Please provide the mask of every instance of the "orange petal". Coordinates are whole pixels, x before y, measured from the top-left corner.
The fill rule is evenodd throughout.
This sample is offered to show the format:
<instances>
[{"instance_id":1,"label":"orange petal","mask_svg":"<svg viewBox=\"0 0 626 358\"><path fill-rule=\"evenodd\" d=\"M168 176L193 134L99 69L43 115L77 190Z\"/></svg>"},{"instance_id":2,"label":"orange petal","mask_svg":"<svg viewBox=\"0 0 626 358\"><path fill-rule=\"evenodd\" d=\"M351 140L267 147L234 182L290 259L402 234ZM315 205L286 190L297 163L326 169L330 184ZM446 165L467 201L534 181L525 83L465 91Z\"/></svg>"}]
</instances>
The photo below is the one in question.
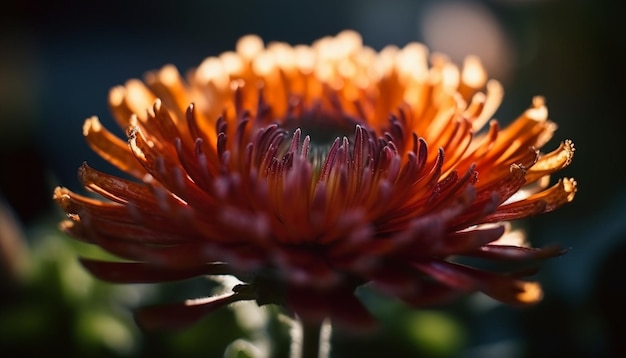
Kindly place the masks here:
<instances>
[{"instance_id":1,"label":"orange petal","mask_svg":"<svg viewBox=\"0 0 626 358\"><path fill-rule=\"evenodd\" d=\"M522 200L501 206L498 210L498 212L507 212L511 213L516 211L520 213L526 210L526 214L537 214L549 212L567 203L572 201L577 190L577 185L576 181L570 178L564 178L559 180L557 184L547 189ZM529 209L537 206L539 201L545 203L542 211L533 211Z\"/></svg>"},{"instance_id":2,"label":"orange petal","mask_svg":"<svg viewBox=\"0 0 626 358\"><path fill-rule=\"evenodd\" d=\"M541 156L535 164L528 169L526 177L528 183L533 182L546 175L548 175L564 168L568 166L572 161L575 149L572 140L566 140L560 144L559 148L548 154Z\"/></svg>"},{"instance_id":3,"label":"orange petal","mask_svg":"<svg viewBox=\"0 0 626 358\"><path fill-rule=\"evenodd\" d=\"M97 117L90 117L85 122L83 128L83 133L90 147L100 156L121 170L130 174L138 178L142 178L146 173L145 169L139 164L130 151L126 142L114 135L101 125Z\"/></svg>"}]
</instances>

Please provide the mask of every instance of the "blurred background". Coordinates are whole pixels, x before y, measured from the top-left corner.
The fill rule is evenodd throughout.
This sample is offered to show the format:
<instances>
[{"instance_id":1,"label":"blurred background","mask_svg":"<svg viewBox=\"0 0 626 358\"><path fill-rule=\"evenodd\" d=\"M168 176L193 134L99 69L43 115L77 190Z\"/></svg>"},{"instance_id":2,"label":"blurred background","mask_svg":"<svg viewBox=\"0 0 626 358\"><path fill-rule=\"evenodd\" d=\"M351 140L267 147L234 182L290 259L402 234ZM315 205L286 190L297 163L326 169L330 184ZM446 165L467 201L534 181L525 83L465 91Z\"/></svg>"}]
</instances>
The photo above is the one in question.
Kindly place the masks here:
<instances>
[{"instance_id":1,"label":"blurred background","mask_svg":"<svg viewBox=\"0 0 626 358\"><path fill-rule=\"evenodd\" d=\"M477 294L440 310L413 311L366 291L359 293L382 322L382 332L364 341L335 330L332 357L376 357L382 354L399 357L626 357L626 278L626 182L622 175L625 127L624 102L626 31L617 1L516 0L426 1L397 0L299 1L130 1L50 2L27 0L4 3L0 18L0 351L43 356L142 357L154 354L194 357L245 357L267 345L269 331L276 338L275 357L288 356L288 328L271 309L224 309L187 331L169 334L142 334L135 326L128 311L136 305L205 294L215 285L197 281L159 286L113 286L91 279L76 262L76 255L95 249L81 246L58 232L56 223L64 217L51 200L52 190L58 184L80 191L75 171L84 160L102 171L111 168L89 150L80 133L84 119L96 114L107 127L114 128L107 106L107 92L114 86L171 62L183 71L199 64L204 57L232 49L239 36L256 32L267 42L275 40L305 44L348 28L360 31L366 44L378 50L385 45L418 41L449 55L459 64L467 54L480 55L491 76L503 82L506 93L496 118L507 123L528 107L534 95L545 95L551 118L560 125L554 139L545 149L554 149L562 139L573 139L577 149L573 164L557 176L576 177L580 189L573 203L549 214L522 222L536 247L556 242L572 249L567 255L547 262L538 277L545 287L545 300L534 308L520 309L499 305Z\"/></svg>"}]
</instances>

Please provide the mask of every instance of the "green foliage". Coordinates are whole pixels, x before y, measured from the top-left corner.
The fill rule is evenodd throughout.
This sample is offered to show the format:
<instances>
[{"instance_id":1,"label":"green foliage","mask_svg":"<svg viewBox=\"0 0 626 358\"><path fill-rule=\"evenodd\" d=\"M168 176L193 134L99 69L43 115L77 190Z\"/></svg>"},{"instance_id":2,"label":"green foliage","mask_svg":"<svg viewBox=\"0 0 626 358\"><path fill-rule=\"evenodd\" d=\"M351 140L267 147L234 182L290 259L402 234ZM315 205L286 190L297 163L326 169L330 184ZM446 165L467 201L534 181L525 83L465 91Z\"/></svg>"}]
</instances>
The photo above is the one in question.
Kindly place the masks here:
<instances>
[{"instance_id":1,"label":"green foliage","mask_svg":"<svg viewBox=\"0 0 626 358\"><path fill-rule=\"evenodd\" d=\"M23 355L75 357L145 357L154 356L221 357L230 345L234 357L253 357L247 349L238 349L235 341L247 342L254 348L253 331L237 315L235 310L226 308L216 312L189 329L178 332L142 332L132 319L132 309L143 304L181 300L193 296L211 295L217 284L201 279L158 285L116 285L100 281L92 277L77 261L80 256L101 259L115 259L110 255L95 246L73 240L56 230L57 222L46 222L33 229L29 236L26 271L22 282L0 296L0 350L13 356ZM266 307L257 309L266 313L257 324L256 330L270 330L283 336L277 341L286 342L284 329L277 328L276 311ZM278 352L285 349L273 349Z\"/></svg>"}]
</instances>

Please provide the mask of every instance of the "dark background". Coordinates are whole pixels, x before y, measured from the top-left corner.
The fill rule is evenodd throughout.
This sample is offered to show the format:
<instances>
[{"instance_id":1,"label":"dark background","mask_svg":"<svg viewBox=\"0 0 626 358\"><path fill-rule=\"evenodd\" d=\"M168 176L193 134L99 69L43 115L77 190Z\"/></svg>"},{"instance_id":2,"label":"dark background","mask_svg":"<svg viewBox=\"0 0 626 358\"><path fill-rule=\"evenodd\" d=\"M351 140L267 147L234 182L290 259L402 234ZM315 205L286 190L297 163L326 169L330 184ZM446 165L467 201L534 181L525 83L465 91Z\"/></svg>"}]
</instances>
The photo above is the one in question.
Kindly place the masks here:
<instances>
[{"instance_id":1,"label":"dark background","mask_svg":"<svg viewBox=\"0 0 626 358\"><path fill-rule=\"evenodd\" d=\"M5 238L10 232L24 242L0 245L6 284L0 285L0 335L20 326L23 316L14 315L34 293L50 292L36 285L55 285L48 280L34 281L12 277L15 249L30 255L39 248L41 230L52 233L61 215L51 200L51 191L56 184L79 189L75 173L83 159L102 171L111 168L88 149L80 132L86 117L96 114L107 127L113 127L106 103L108 89L171 62L183 71L199 64L204 57L232 49L239 36L256 32L267 42L275 40L301 44L351 28L363 34L364 43L378 50L388 44L403 45L411 41L425 42L430 48L450 54L458 64L469 53L481 55L491 75L503 83L505 90L503 105L495 116L504 123L514 118L530 105L533 95L545 96L551 117L560 127L547 149L554 149L562 139L573 139L577 151L572 165L557 176L576 177L580 189L573 203L550 214L524 221L529 236L537 246L556 242L572 249L568 254L547 263L538 277L545 284L546 298L541 304L526 311L499 307L480 314L454 306L447 311L464 331L464 343L453 356L491 356L479 349L505 349L513 344L516 357L589 357L616 356L624 350L626 283L626 182L623 177L625 124L624 103L626 32L617 1L500 0L452 1L369 0L331 1L149 1L38 2L29 0L4 4L0 13L0 201L5 212L0 231ZM0 342L13 350L25 342L32 342L30 349L80 351L85 344L60 332L51 331L23 338L16 333ZM59 302L43 304L44 309L61 311L51 315L49 325L76 313L63 295L53 290ZM347 338L337 344L338 353L350 351L349 346L375 347ZM140 347L138 356L149 349ZM64 343L50 348L51 342ZM33 307L43 307L38 300Z\"/></svg>"}]
</instances>

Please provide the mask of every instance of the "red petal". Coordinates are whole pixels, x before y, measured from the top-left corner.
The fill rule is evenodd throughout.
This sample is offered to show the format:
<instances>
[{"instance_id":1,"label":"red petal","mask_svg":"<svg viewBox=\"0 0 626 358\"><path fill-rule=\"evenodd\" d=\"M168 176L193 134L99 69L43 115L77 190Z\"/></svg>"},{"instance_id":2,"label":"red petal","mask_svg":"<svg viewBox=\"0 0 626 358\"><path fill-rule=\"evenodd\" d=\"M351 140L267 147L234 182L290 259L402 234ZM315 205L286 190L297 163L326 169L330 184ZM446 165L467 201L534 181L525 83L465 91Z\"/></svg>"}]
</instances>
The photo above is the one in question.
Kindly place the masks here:
<instances>
[{"instance_id":1,"label":"red petal","mask_svg":"<svg viewBox=\"0 0 626 358\"><path fill-rule=\"evenodd\" d=\"M444 261L430 261L426 262L420 262L415 264L415 267L427 275L439 282L447 286L452 287L460 291L466 292L475 291L478 287L476 280L466 274L460 272L456 267L457 265Z\"/></svg>"},{"instance_id":2,"label":"red petal","mask_svg":"<svg viewBox=\"0 0 626 358\"><path fill-rule=\"evenodd\" d=\"M186 328L196 323L207 315L229 304L240 300L251 299L243 296L237 293L230 293L225 295L195 300L188 300L184 302L140 308L134 312L135 320L142 329L149 330L176 330Z\"/></svg>"},{"instance_id":3,"label":"red petal","mask_svg":"<svg viewBox=\"0 0 626 358\"><path fill-rule=\"evenodd\" d=\"M150 174L157 181L165 187L170 192L181 198L185 202L194 207L209 208L219 204L215 198L197 186L185 172L183 167L178 161L178 156L173 147L171 152L165 151L160 152L156 148L149 145L143 133L139 130L135 128L129 137L129 144L132 151L136 158Z\"/></svg>"},{"instance_id":4,"label":"red petal","mask_svg":"<svg viewBox=\"0 0 626 358\"><path fill-rule=\"evenodd\" d=\"M502 302L510 304L531 304L539 301L542 297L542 292L540 286L536 283L519 280L510 276L496 274L441 260L417 263L414 266L443 284L464 292L480 291Z\"/></svg>"},{"instance_id":5,"label":"red petal","mask_svg":"<svg viewBox=\"0 0 626 358\"><path fill-rule=\"evenodd\" d=\"M445 256L462 254L467 251L474 250L484 245L494 241L501 237L505 230L505 226L497 226L492 228L471 230L453 233L443 238L433 249L430 254Z\"/></svg>"},{"instance_id":6,"label":"red petal","mask_svg":"<svg viewBox=\"0 0 626 358\"><path fill-rule=\"evenodd\" d=\"M397 295L400 299L411 306L420 308L445 304L450 302L459 296L461 292L452 287L446 286L438 282L432 281L421 280L417 286L420 288L411 294Z\"/></svg>"},{"instance_id":7,"label":"red petal","mask_svg":"<svg viewBox=\"0 0 626 358\"><path fill-rule=\"evenodd\" d=\"M152 283L182 280L203 275L219 275L230 274L228 265L221 263L210 263L205 265L180 269L174 269L148 263L128 262L110 262L81 258L80 262L91 274L102 280L115 283Z\"/></svg>"},{"instance_id":8,"label":"red petal","mask_svg":"<svg viewBox=\"0 0 626 358\"><path fill-rule=\"evenodd\" d=\"M566 253L568 251L556 246L539 249L541 248L532 248L504 245L486 245L472 251L464 252L462 256L469 256L476 257L499 260L531 260L544 259L561 255Z\"/></svg>"},{"instance_id":9,"label":"red petal","mask_svg":"<svg viewBox=\"0 0 626 358\"><path fill-rule=\"evenodd\" d=\"M396 260L388 260L391 262L386 262L379 265L368 277L374 286L380 291L391 295L398 296L409 295L415 293L416 289L416 284L420 279L420 274L413 268L405 264L400 264L404 261Z\"/></svg>"},{"instance_id":10,"label":"red petal","mask_svg":"<svg viewBox=\"0 0 626 358\"><path fill-rule=\"evenodd\" d=\"M134 182L113 176L96 170L92 168L85 162L81 166L78 171L78 176L84 186L88 189L118 203L125 204L129 202L133 202L145 209L153 208L157 205L157 201L151 188L144 183L140 183Z\"/></svg>"},{"instance_id":11,"label":"red petal","mask_svg":"<svg viewBox=\"0 0 626 358\"><path fill-rule=\"evenodd\" d=\"M159 246L155 245L147 245L118 240L108 237L100 237L95 234L90 236L93 242L105 250L115 255L128 260L141 262L145 262L161 266L166 266L177 269L187 269L191 267L196 267L211 262L218 261L219 254L217 248L207 243L199 242L189 242L176 245Z\"/></svg>"}]
</instances>

